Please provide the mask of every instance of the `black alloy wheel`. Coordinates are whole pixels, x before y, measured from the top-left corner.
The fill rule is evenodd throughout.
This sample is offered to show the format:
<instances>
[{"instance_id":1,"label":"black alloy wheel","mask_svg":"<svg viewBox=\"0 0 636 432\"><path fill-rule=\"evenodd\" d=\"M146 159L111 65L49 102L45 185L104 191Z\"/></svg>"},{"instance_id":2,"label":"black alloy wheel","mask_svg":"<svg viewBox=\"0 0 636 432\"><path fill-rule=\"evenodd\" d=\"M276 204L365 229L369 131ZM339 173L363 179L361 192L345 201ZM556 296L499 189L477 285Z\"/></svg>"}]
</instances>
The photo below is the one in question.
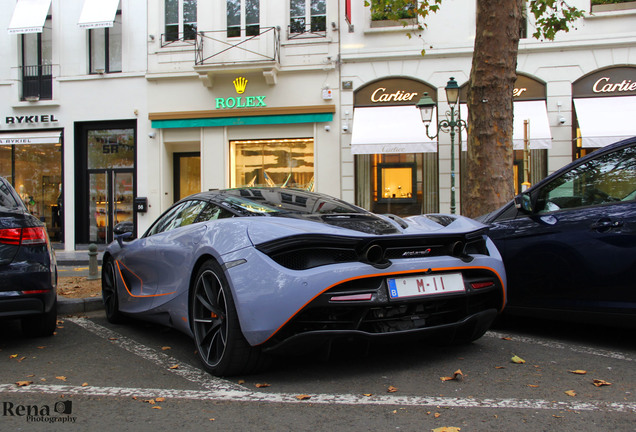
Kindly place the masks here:
<instances>
[{"instance_id":1,"label":"black alloy wheel","mask_svg":"<svg viewBox=\"0 0 636 432\"><path fill-rule=\"evenodd\" d=\"M102 297L105 309L107 321L116 324L123 322L123 316L119 309L119 302L117 290L116 280L115 265L112 259L108 258L104 262L102 266Z\"/></svg>"},{"instance_id":2,"label":"black alloy wheel","mask_svg":"<svg viewBox=\"0 0 636 432\"><path fill-rule=\"evenodd\" d=\"M225 376L254 372L264 366L264 357L259 348L251 347L245 339L241 331L239 322L231 292L221 268L215 261L209 260L202 265L197 274L191 294L190 307L191 324L194 335L198 356L206 370L216 376Z\"/></svg>"}]
</instances>

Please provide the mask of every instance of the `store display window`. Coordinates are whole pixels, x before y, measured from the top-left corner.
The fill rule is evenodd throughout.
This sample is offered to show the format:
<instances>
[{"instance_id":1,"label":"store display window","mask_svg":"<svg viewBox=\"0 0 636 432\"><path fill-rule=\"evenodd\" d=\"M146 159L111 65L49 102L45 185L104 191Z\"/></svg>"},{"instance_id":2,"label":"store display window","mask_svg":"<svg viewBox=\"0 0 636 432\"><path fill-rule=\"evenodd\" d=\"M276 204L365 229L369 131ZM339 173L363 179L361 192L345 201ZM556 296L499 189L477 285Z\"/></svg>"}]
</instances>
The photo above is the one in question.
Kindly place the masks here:
<instances>
[{"instance_id":1,"label":"store display window","mask_svg":"<svg viewBox=\"0 0 636 432\"><path fill-rule=\"evenodd\" d=\"M56 241L62 241L63 212L62 205L62 148L61 143L55 144L28 144L6 145L0 146L0 175L7 178L12 184L31 213L45 223L51 240Z\"/></svg>"},{"instance_id":2,"label":"store display window","mask_svg":"<svg viewBox=\"0 0 636 432\"><path fill-rule=\"evenodd\" d=\"M313 190L314 180L314 140L310 138L302 138L298 139L284 139L231 141L232 164L231 169L231 187L252 186L289 187Z\"/></svg>"}]
</instances>

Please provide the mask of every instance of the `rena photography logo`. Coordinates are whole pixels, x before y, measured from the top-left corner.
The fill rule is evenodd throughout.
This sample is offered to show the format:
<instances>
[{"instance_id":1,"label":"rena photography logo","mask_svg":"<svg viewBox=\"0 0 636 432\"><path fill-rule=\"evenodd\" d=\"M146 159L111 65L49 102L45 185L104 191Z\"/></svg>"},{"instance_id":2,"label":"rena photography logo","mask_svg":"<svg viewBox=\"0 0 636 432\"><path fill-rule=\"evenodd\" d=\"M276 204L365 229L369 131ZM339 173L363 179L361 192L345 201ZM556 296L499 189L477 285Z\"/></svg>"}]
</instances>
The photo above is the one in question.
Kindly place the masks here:
<instances>
[{"instance_id":1,"label":"rena photography logo","mask_svg":"<svg viewBox=\"0 0 636 432\"><path fill-rule=\"evenodd\" d=\"M72 401L66 401L59 401L51 405L24 405L6 401L2 403L2 413L3 417L23 418L30 423L75 423L78 418L72 415Z\"/></svg>"}]
</instances>

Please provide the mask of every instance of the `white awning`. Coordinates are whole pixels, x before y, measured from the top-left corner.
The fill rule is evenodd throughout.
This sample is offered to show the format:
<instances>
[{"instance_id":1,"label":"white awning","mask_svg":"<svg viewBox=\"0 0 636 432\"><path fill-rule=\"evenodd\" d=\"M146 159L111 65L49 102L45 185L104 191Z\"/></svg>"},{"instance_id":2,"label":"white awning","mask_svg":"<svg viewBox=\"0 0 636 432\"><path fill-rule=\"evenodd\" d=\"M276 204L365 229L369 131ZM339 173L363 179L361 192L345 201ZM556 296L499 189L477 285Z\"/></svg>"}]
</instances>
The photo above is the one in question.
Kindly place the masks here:
<instances>
[{"instance_id":1,"label":"white awning","mask_svg":"<svg viewBox=\"0 0 636 432\"><path fill-rule=\"evenodd\" d=\"M11 34L36 33L41 33L47 17L52 0L17 0L17 2L7 31Z\"/></svg>"},{"instance_id":2,"label":"white awning","mask_svg":"<svg viewBox=\"0 0 636 432\"><path fill-rule=\"evenodd\" d=\"M528 136L530 149L549 149L552 145L552 139L546 105L545 101L541 100L535 101L517 101L513 102L513 148L516 150L523 150L524 146L524 121L528 119ZM468 110L466 104L461 104L460 108L461 118L468 122ZM462 144L462 150L466 151L467 133L464 129L461 134Z\"/></svg>"},{"instance_id":3,"label":"white awning","mask_svg":"<svg viewBox=\"0 0 636 432\"><path fill-rule=\"evenodd\" d=\"M117 11L119 3L119 0L84 0L82 9L78 23L79 26L86 29L112 27Z\"/></svg>"},{"instance_id":4,"label":"white awning","mask_svg":"<svg viewBox=\"0 0 636 432\"><path fill-rule=\"evenodd\" d=\"M0 145L13 145L36 144L60 144L61 131L48 131L38 132L34 131L32 132L0 133Z\"/></svg>"},{"instance_id":5,"label":"white awning","mask_svg":"<svg viewBox=\"0 0 636 432\"><path fill-rule=\"evenodd\" d=\"M376 154L437 152L437 141L429 139L426 134L426 130L421 118L419 110L415 105L406 105L403 106L363 107L354 109L351 146L353 154ZM436 133L435 120L429 129L431 136Z\"/></svg>"},{"instance_id":6,"label":"white awning","mask_svg":"<svg viewBox=\"0 0 636 432\"><path fill-rule=\"evenodd\" d=\"M634 122L636 115L636 96L620 96L616 97L574 98L574 105L582 140L582 147L603 147L607 145L636 135L636 129Z\"/></svg>"},{"instance_id":7,"label":"white awning","mask_svg":"<svg viewBox=\"0 0 636 432\"><path fill-rule=\"evenodd\" d=\"M528 136L530 149L549 149L552 145L552 140L546 105L545 101L541 100L535 101L517 101L513 102L514 115L513 122L513 148L516 150L524 150L524 122L528 119Z\"/></svg>"}]
</instances>

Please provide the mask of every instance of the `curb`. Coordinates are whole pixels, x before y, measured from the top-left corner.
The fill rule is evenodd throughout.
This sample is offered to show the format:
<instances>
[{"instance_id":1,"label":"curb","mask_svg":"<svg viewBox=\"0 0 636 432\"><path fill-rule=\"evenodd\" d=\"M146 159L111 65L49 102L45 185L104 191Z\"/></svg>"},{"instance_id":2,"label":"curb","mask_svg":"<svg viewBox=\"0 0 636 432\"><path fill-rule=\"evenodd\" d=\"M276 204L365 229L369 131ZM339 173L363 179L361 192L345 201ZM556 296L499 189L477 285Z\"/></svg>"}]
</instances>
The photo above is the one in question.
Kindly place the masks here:
<instances>
[{"instance_id":1,"label":"curb","mask_svg":"<svg viewBox=\"0 0 636 432\"><path fill-rule=\"evenodd\" d=\"M58 300L57 311L58 315L65 315L76 314L93 311L102 310L103 308L103 302L101 297L89 298L80 298L76 299L62 298L58 296Z\"/></svg>"}]
</instances>

